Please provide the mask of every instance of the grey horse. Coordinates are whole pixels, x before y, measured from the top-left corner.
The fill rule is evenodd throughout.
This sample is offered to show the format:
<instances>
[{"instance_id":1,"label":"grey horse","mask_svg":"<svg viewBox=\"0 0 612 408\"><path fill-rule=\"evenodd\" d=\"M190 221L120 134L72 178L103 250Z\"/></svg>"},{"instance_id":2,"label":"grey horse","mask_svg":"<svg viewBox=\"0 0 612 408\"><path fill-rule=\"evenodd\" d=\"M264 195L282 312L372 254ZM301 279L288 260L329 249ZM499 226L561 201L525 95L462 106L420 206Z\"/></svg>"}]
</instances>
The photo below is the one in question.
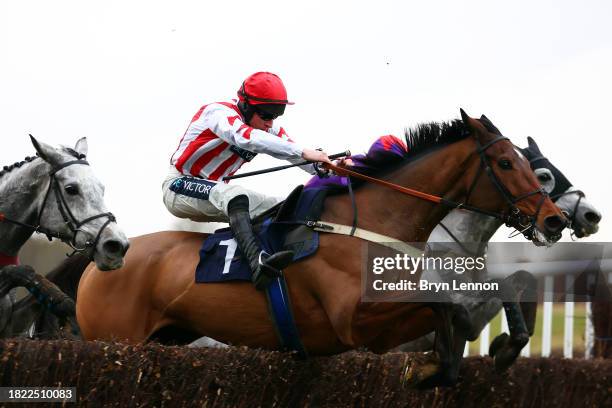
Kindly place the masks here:
<instances>
[{"instance_id":1,"label":"grey horse","mask_svg":"<svg viewBox=\"0 0 612 408\"><path fill-rule=\"evenodd\" d=\"M55 148L30 137L37 155L3 168L0 172L0 260L15 259L20 249L34 232L43 233L50 239L57 238L69 245L73 250L87 255L87 259L93 259L101 270L110 270L120 268L130 243L117 225L113 214L106 210L103 197L104 187L95 176L86 159L88 147L86 138L79 139L74 148L65 147ZM29 333L33 336L32 324L35 320L53 322L52 315L42 316L48 310L61 319L70 321L73 331L77 330L73 300L53 284L33 271L31 267L15 265L16 261L0 264L0 336L5 337L17 336ZM23 286L32 294L14 304L12 288Z\"/></svg>"}]
</instances>

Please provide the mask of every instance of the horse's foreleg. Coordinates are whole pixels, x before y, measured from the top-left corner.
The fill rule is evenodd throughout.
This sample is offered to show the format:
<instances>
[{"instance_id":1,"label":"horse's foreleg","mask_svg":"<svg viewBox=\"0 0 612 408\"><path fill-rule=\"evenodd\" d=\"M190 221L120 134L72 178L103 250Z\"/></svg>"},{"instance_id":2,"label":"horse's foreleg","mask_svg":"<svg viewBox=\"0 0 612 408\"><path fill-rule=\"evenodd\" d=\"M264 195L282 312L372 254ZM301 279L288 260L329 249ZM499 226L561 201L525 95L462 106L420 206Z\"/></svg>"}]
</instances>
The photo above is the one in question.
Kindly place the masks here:
<instances>
[{"instance_id":1,"label":"horse's foreleg","mask_svg":"<svg viewBox=\"0 0 612 408\"><path fill-rule=\"evenodd\" d=\"M438 386L451 386L455 384L459 375L460 362L461 363L470 321L467 311L462 305L450 303L435 303L430 306L439 319L439 325L436 327L434 349L438 358L438 362L433 361L419 368L421 372L434 373L426 378L423 374L416 385L420 388L430 388ZM436 371L431 369L437 366Z\"/></svg>"},{"instance_id":2,"label":"horse's foreleg","mask_svg":"<svg viewBox=\"0 0 612 408\"><path fill-rule=\"evenodd\" d=\"M484 328L499 312L503 306L502 302L499 298L490 296L487 299L487 293L476 301L466 301L462 303L469 312L470 322L469 332L467 334L467 341L473 341L477 339Z\"/></svg>"},{"instance_id":3,"label":"horse's foreleg","mask_svg":"<svg viewBox=\"0 0 612 408\"><path fill-rule=\"evenodd\" d=\"M458 297L454 297L452 303L463 306L467 311L465 322L456 315L454 326L460 325L466 337L466 341L473 341L477 339L484 328L499 312L503 307L502 302L499 298L490 296L488 292L475 299L466 296ZM423 352L433 350L435 339L435 334L433 332L418 339L402 345L397 348L398 351L407 352Z\"/></svg>"},{"instance_id":4,"label":"horse's foreleg","mask_svg":"<svg viewBox=\"0 0 612 408\"><path fill-rule=\"evenodd\" d=\"M513 285L518 295L518 301L519 301L522 314L529 336L533 335L535 327L535 323L537 311L537 280L533 275L528 272L523 270L519 270L507 278L509 282Z\"/></svg>"},{"instance_id":5,"label":"horse's foreleg","mask_svg":"<svg viewBox=\"0 0 612 408\"><path fill-rule=\"evenodd\" d=\"M75 304L73 300L65 294L54 284L44 277L36 273L33 268L26 266L10 266L2 269L2 274L5 278L3 281L3 289L9 286L9 290L15 287L23 287L27 289L36 300L60 318L75 317Z\"/></svg>"},{"instance_id":6,"label":"horse's foreleg","mask_svg":"<svg viewBox=\"0 0 612 408\"><path fill-rule=\"evenodd\" d=\"M500 292L501 299L512 299L502 302L507 319L510 335L503 333L496 337L491 344L489 350L489 354L495 358L495 365L497 370L502 371L506 369L513 364L522 349L529 341L530 333L525 322L521 308L518 302L518 294L510 277L499 282Z\"/></svg>"},{"instance_id":7,"label":"horse's foreleg","mask_svg":"<svg viewBox=\"0 0 612 408\"><path fill-rule=\"evenodd\" d=\"M73 300L65 294L54 284L44 277L36 273L32 267L25 266L10 266L3 268L0 274L0 293L4 294L16 287L25 287L31 294L14 305L11 314L11 325L4 330L3 335L20 335L27 334L32 337L37 337L41 334L49 338L55 338L59 336L60 327L68 323L71 331L71 337L80 337L80 332L76 319L75 305ZM32 328L33 333L25 333Z\"/></svg>"}]
</instances>

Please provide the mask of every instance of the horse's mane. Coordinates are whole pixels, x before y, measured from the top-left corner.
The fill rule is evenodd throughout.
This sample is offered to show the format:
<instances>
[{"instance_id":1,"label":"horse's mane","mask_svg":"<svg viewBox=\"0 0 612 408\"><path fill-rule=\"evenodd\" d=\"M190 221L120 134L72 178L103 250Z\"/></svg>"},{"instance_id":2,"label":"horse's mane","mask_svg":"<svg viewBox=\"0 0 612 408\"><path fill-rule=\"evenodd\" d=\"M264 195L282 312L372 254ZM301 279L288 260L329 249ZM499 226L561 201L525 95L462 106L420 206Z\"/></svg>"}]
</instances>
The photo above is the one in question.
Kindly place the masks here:
<instances>
[{"instance_id":1,"label":"horse's mane","mask_svg":"<svg viewBox=\"0 0 612 408\"><path fill-rule=\"evenodd\" d=\"M24 160L13 163L12 165L5 166L4 165L0 171L0 177L1 177L10 172L16 168L20 168L21 166L34 160L39 158L38 153L34 156L28 156L24 158ZM60 146L60 150L78 159L82 159L85 157L73 149L69 147L64 146Z\"/></svg>"},{"instance_id":2,"label":"horse's mane","mask_svg":"<svg viewBox=\"0 0 612 408\"><path fill-rule=\"evenodd\" d=\"M78 152L72 148L65 146L60 146L63 151L76 158L80 160L80 159L84 159L87 157L86 156Z\"/></svg>"},{"instance_id":3,"label":"horse's mane","mask_svg":"<svg viewBox=\"0 0 612 408\"><path fill-rule=\"evenodd\" d=\"M358 172L369 175L374 175L390 171L430 152L467 138L470 134L465 124L461 120L457 119L449 122L437 122L423 123L406 129L404 134L405 144L399 139L394 137L384 137L380 139L373 145L365 156L359 156L353 169Z\"/></svg>"},{"instance_id":4,"label":"horse's mane","mask_svg":"<svg viewBox=\"0 0 612 408\"><path fill-rule=\"evenodd\" d=\"M435 122L419 124L414 127L405 130L405 139L408 150L406 158L411 159L418 155L426 153L439 148L462 140L469 136L469 132L463 121L457 119L450 122Z\"/></svg>"},{"instance_id":5,"label":"horse's mane","mask_svg":"<svg viewBox=\"0 0 612 408\"><path fill-rule=\"evenodd\" d=\"M38 158L38 155L30 157L30 156L25 157L25 159L21 161L16 162L11 165L7 166L3 166L2 170L0 170L0 177L1 177L10 172L14 169L17 168L21 167L21 166Z\"/></svg>"}]
</instances>

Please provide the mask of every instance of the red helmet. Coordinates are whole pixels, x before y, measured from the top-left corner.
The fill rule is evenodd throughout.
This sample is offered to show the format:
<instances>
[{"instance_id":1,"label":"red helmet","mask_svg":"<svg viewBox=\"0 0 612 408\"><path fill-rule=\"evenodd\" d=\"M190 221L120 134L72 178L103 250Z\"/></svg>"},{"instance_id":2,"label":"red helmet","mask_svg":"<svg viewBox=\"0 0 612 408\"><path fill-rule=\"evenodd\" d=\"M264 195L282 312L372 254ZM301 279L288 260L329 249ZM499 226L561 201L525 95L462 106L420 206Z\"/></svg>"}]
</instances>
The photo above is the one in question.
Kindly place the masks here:
<instances>
[{"instance_id":1,"label":"red helmet","mask_svg":"<svg viewBox=\"0 0 612 408\"><path fill-rule=\"evenodd\" d=\"M240 101L244 101L251 105L272 104L291 105L295 103L287 101L287 92L283 83L277 75L269 72L256 72L248 77L242 84L237 93Z\"/></svg>"}]
</instances>

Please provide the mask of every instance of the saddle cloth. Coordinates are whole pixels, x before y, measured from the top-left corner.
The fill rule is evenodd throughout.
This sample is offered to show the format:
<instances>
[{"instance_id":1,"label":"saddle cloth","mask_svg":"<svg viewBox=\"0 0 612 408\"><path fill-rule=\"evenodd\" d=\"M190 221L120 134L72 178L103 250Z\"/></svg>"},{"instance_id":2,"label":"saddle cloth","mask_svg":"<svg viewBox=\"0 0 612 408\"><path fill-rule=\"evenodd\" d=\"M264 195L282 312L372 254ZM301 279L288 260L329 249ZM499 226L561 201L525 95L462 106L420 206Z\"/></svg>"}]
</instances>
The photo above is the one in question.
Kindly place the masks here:
<instances>
[{"instance_id":1,"label":"saddle cloth","mask_svg":"<svg viewBox=\"0 0 612 408\"><path fill-rule=\"evenodd\" d=\"M323 210L323 202L328 193L333 190L326 188L316 188L303 190L303 186L299 186L290 194L286 200L260 216L254 222L254 230L258 237L264 251L274 253L284 249L290 249L294 251L294 261L307 257L315 253L319 244L319 234L306 226L305 222L318 220ZM199 252L200 259L196 269L195 279L196 283L208 283L232 281L251 281L251 272L248 263L243 257L230 229L226 228L216 231L205 240Z\"/></svg>"}]
</instances>

